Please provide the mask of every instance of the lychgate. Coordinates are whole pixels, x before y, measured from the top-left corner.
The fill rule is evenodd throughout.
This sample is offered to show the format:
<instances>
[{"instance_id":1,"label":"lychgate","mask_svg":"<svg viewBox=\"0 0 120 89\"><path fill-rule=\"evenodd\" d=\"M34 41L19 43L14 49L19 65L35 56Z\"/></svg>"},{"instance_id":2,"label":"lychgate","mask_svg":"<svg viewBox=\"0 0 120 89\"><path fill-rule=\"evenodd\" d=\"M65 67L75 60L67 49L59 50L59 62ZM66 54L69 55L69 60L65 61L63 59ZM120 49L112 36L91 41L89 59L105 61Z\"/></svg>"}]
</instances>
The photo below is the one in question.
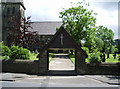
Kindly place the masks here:
<instances>
[{"instance_id":1,"label":"lychgate","mask_svg":"<svg viewBox=\"0 0 120 89\"><path fill-rule=\"evenodd\" d=\"M48 44L44 46L42 50L41 51L38 56L39 58L39 67L38 74L47 74L48 72L49 62L48 58L49 60L49 54L48 54L50 49L74 49L75 51L75 71L79 74L84 74L86 69L85 57L86 59L87 57L87 56L86 52L82 49L80 45L77 44L65 29L61 26L60 28L55 34Z\"/></svg>"}]
</instances>

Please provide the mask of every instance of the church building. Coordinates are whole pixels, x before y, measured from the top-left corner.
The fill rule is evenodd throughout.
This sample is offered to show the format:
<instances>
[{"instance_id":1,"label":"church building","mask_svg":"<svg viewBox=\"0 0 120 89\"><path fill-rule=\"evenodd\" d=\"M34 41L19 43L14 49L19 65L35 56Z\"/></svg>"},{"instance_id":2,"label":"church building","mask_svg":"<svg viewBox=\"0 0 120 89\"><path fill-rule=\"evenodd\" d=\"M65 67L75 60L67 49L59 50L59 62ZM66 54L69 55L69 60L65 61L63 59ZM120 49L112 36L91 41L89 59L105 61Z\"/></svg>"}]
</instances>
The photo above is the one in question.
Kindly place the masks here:
<instances>
[{"instance_id":1,"label":"church building","mask_svg":"<svg viewBox=\"0 0 120 89\"><path fill-rule=\"evenodd\" d=\"M18 18L16 19L20 22L22 21L20 20L24 17L25 9L23 2L23 0L1 0L1 4L0 2L2 13L2 41L4 41L6 45L8 45L10 41L10 40L7 39L9 35L16 33L13 31L14 27L10 20L12 16L13 18L13 16ZM23 30L20 26L20 24L18 28L21 30Z\"/></svg>"},{"instance_id":2,"label":"church building","mask_svg":"<svg viewBox=\"0 0 120 89\"><path fill-rule=\"evenodd\" d=\"M26 17L25 16L25 11L26 9L24 5L23 0L2 0L0 4L1 8L0 8L2 12L2 33L1 31L2 35L2 42L3 40L5 44L9 46L11 46L11 40L13 40L10 35L16 34L15 30L14 32L15 27L14 25L16 24L11 23L10 18L14 16L16 16L18 21L18 22L22 24L22 18ZM62 25L62 22L60 21L41 21L37 22L30 22L32 23L31 26L34 29L28 28L28 31L32 31L30 32L36 31L38 35L36 36L38 37L36 37L39 42L39 44L32 45L31 49L35 50L37 49L41 49L44 45L48 43L56 32L58 28ZM21 31L24 30L24 29L20 27L20 26L19 24L17 28L21 30Z\"/></svg>"}]
</instances>

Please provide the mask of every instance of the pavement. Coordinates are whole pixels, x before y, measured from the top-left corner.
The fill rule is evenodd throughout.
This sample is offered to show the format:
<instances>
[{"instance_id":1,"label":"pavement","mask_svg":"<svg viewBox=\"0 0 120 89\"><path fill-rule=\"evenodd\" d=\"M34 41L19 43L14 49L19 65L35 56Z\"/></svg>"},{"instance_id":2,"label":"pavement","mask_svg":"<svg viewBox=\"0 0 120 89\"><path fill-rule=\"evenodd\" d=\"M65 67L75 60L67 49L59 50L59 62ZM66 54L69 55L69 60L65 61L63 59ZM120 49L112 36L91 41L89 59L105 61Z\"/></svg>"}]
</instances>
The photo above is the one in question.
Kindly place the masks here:
<instances>
[{"instance_id":1,"label":"pavement","mask_svg":"<svg viewBox=\"0 0 120 89\"><path fill-rule=\"evenodd\" d=\"M16 73L1 73L2 77L0 80L0 82L2 85L2 87L120 87L120 82L118 80L120 77L120 76L103 75L86 75L70 76L43 76L31 75Z\"/></svg>"}]
</instances>

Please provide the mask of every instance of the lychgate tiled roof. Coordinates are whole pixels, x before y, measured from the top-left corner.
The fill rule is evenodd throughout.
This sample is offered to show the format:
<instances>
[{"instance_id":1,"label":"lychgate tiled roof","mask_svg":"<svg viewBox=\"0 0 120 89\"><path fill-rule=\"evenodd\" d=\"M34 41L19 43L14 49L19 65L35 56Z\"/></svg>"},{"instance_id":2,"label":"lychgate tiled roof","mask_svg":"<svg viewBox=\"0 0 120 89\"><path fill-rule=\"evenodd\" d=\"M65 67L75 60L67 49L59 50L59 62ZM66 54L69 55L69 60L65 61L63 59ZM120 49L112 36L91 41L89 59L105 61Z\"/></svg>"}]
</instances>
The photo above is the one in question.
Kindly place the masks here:
<instances>
[{"instance_id":1,"label":"lychgate tiled roof","mask_svg":"<svg viewBox=\"0 0 120 89\"><path fill-rule=\"evenodd\" d=\"M54 22L56 21L52 22L54 21L50 22L46 21L47 22L32 22L32 23L31 25L33 29L29 28L30 31L37 31L39 35L54 35L56 32L56 28L59 28L62 24L62 22Z\"/></svg>"}]
</instances>

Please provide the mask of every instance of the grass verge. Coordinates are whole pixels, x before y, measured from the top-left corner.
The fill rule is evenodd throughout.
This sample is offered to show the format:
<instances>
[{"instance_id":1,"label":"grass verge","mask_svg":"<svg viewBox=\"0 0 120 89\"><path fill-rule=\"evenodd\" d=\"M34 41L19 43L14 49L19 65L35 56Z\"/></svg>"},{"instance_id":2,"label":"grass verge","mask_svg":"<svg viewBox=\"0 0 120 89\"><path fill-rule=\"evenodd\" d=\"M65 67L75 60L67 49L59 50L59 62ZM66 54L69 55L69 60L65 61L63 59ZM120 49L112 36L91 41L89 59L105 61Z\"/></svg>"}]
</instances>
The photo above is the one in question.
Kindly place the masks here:
<instances>
[{"instance_id":1,"label":"grass verge","mask_svg":"<svg viewBox=\"0 0 120 89\"><path fill-rule=\"evenodd\" d=\"M120 54L117 54L116 58L114 60L113 54L110 54L110 57L108 59L106 55L106 61L104 62L111 63L109 62L113 63L111 62L115 63L120 62L120 60L118 60L118 58L120 55ZM89 61L86 57L86 62L90 62Z\"/></svg>"},{"instance_id":2,"label":"grass verge","mask_svg":"<svg viewBox=\"0 0 120 89\"><path fill-rule=\"evenodd\" d=\"M49 53L49 63L52 59L53 61L54 53Z\"/></svg>"},{"instance_id":3,"label":"grass verge","mask_svg":"<svg viewBox=\"0 0 120 89\"><path fill-rule=\"evenodd\" d=\"M73 55L69 54L69 57L73 64L74 63L75 65L75 55Z\"/></svg>"}]
</instances>

